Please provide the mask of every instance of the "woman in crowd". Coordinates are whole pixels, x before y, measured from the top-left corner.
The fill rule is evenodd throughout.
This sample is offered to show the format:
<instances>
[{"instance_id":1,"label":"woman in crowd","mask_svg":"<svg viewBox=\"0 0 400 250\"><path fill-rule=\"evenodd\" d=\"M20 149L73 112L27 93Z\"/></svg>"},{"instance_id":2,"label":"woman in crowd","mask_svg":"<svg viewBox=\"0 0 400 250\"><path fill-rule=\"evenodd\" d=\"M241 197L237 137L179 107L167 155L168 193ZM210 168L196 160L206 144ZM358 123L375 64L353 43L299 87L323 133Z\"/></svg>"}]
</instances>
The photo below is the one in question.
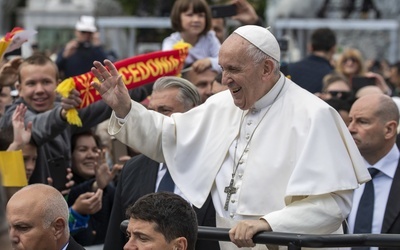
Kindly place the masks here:
<instances>
[{"instance_id":1,"label":"woman in crowd","mask_svg":"<svg viewBox=\"0 0 400 250\"><path fill-rule=\"evenodd\" d=\"M84 246L96 245L100 245L104 243L105 236L112 207L115 188L111 183L118 169L114 167L111 173L105 159L105 155L100 149L99 141L91 131L73 135L71 142L72 158L72 171L74 175L75 186L72 188L68 198L68 203L71 208L73 215L79 217L86 217L87 221L87 225L82 225L82 229L76 231L73 235L74 239L80 244ZM74 206L75 201L80 198L84 202L89 204L83 212L76 206ZM84 197L80 196L85 193Z\"/></svg>"},{"instance_id":2,"label":"woman in crowd","mask_svg":"<svg viewBox=\"0 0 400 250\"><path fill-rule=\"evenodd\" d=\"M355 76L361 76L365 74L366 73L366 69L364 59L361 53L358 49L353 48L349 48L345 50L344 50L340 57L339 57L337 62L336 65L336 71L346 77L349 83L351 84L351 79Z\"/></svg>"},{"instance_id":3,"label":"woman in crowd","mask_svg":"<svg viewBox=\"0 0 400 250\"><path fill-rule=\"evenodd\" d=\"M336 72L340 73L346 77L352 89L353 93L357 94L360 89L366 86L377 86L384 94L391 95L392 91L385 81L382 75L371 71L367 71L366 64L363 57L361 53L358 49L352 48L347 48L342 54L339 58L336 65Z\"/></svg>"}]
</instances>

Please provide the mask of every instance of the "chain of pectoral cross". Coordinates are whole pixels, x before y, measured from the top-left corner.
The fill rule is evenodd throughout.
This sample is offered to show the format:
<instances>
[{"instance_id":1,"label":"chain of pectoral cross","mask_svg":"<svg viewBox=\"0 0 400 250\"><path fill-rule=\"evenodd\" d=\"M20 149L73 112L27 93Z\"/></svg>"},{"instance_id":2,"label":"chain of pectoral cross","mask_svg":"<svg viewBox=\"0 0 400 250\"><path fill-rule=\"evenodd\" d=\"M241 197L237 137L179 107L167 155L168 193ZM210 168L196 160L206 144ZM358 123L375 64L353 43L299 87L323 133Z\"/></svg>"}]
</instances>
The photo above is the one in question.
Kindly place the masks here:
<instances>
[{"instance_id":1,"label":"chain of pectoral cross","mask_svg":"<svg viewBox=\"0 0 400 250\"><path fill-rule=\"evenodd\" d=\"M237 149L243 122L245 116L243 111L240 124L239 131L236 141L234 154L233 161L233 166L232 177L230 181L229 185L224 188L224 193L226 193L227 194L225 203L224 208L225 211L228 211L230 199L231 199L232 194L236 194L238 188L234 187L235 177L236 173L242 158L244 155L251 141L256 130L271 108L277 99L285 85L286 80L284 77L284 81L278 93L267 110L261 118L260 120L254 129L246 144L240 157L239 158L237 163L235 165L236 159L236 157Z\"/></svg>"}]
</instances>

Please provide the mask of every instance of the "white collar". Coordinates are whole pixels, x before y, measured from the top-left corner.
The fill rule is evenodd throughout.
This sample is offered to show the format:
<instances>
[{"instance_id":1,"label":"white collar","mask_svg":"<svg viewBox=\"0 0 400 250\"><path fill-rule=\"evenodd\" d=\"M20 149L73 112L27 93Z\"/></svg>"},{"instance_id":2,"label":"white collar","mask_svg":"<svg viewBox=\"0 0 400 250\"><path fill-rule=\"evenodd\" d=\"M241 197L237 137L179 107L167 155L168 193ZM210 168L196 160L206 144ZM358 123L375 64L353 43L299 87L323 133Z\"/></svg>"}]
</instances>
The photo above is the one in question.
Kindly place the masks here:
<instances>
[{"instance_id":1,"label":"white collar","mask_svg":"<svg viewBox=\"0 0 400 250\"><path fill-rule=\"evenodd\" d=\"M280 73L280 77L276 84L274 85L270 91L254 103L253 109L259 110L267 107L273 103L276 99L277 95L280 93L284 83L285 83L285 75L284 77L282 73Z\"/></svg>"},{"instance_id":2,"label":"white collar","mask_svg":"<svg viewBox=\"0 0 400 250\"><path fill-rule=\"evenodd\" d=\"M373 165L371 165L364 159L368 168L373 167L379 170L379 171L393 179L398 165L400 154L399 150L396 144L394 144L392 148L387 155L386 155Z\"/></svg>"}]
</instances>

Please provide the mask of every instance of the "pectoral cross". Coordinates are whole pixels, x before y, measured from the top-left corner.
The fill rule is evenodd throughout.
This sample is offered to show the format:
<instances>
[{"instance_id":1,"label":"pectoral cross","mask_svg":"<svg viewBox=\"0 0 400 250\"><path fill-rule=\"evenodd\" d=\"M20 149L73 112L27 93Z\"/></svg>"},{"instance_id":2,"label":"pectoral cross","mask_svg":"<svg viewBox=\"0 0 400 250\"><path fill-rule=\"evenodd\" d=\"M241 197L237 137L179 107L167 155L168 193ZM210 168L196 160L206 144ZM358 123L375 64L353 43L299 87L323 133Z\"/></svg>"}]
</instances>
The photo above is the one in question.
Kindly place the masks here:
<instances>
[{"instance_id":1,"label":"pectoral cross","mask_svg":"<svg viewBox=\"0 0 400 250\"><path fill-rule=\"evenodd\" d=\"M224 207L225 211L228 211L229 203L231 196L231 195L236 193L237 190L238 189L233 186L234 184L234 180L233 176L228 187L227 185L224 190L225 194L226 192L227 194L225 205Z\"/></svg>"}]
</instances>

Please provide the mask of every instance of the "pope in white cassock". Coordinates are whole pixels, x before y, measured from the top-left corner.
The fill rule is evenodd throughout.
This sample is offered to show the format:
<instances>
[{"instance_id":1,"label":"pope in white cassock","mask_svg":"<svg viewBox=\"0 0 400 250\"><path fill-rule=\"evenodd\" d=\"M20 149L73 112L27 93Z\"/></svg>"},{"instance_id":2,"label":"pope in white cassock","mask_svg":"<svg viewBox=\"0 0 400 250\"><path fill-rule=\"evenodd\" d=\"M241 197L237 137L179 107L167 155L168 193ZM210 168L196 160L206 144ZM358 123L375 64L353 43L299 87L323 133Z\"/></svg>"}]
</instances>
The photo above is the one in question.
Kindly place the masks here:
<instances>
[{"instance_id":1,"label":"pope in white cassock","mask_svg":"<svg viewBox=\"0 0 400 250\"><path fill-rule=\"evenodd\" d=\"M104 61L108 69L99 62L95 62L92 71L97 78L102 80L102 84L92 83L107 104L114 110L109 125L109 133L132 148L159 162L166 162L175 183L194 206L201 207L210 192L217 214L217 227L230 227L231 242L221 243L222 249L256 246L251 239L258 231L270 231L318 234L341 233L341 222L347 217L351 208L353 190L360 184L369 180L370 176L355 144L339 114L322 100L298 86L279 72L280 50L277 40L266 28L249 25L236 29L222 44L219 54L219 62L223 72L222 83L230 89L208 98L206 103L183 114L174 114L170 117L148 110L140 104L131 100L120 75L110 61ZM266 249L265 245L256 245L260 249Z\"/></svg>"}]
</instances>

